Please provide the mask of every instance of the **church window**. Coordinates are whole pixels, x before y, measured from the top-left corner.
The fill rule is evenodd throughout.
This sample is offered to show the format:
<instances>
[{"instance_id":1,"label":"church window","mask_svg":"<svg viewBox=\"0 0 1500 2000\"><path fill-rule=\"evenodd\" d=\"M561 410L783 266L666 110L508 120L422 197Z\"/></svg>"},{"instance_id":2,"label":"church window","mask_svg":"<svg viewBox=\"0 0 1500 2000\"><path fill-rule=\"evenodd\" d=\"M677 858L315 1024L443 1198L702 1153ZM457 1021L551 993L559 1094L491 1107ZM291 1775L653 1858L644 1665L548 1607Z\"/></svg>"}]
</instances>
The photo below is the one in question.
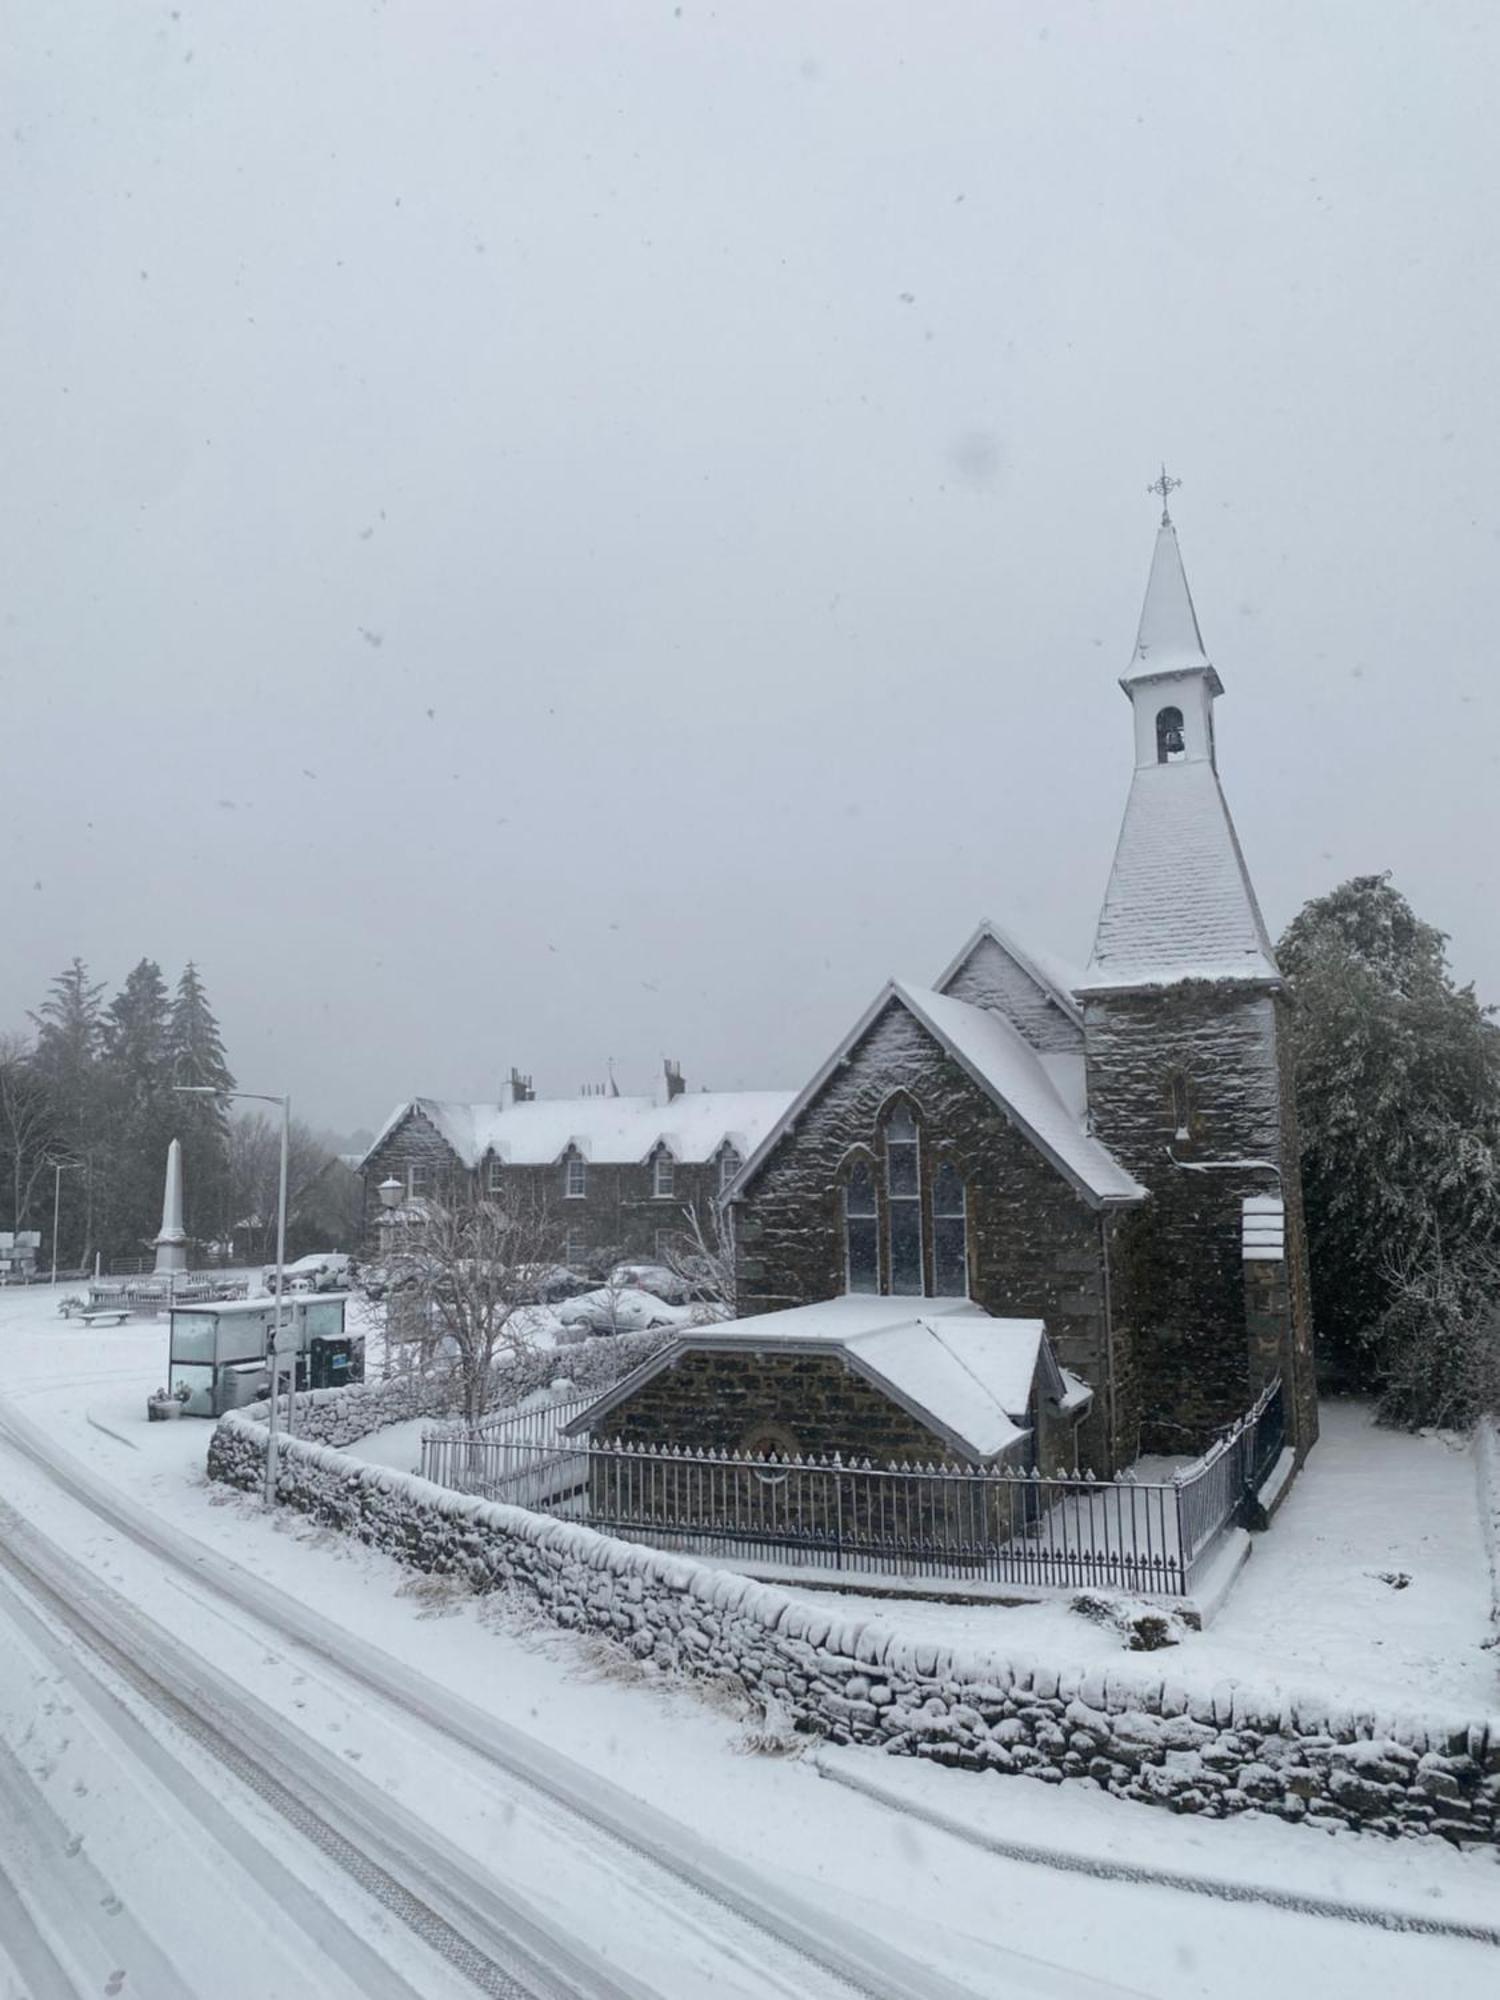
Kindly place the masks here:
<instances>
[{"instance_id":1,"label":"church window","mask_svg":"<svg viewBox=\"0 0 1500 2000\"><path fill-rule=\"evenodd\" d=\"M918 1129L910 1110L901 1103L887 1122L885 1134L886 1186L889 1222L890 1292L894 1295L922 1295L923 1287L922 1212Z\"/></svg>"},{"instance_id":2,"label":"church window","mask_svg":"<svg viewBox=\"0 0 1500 2000\"><path fill-rule=\"evenodd\" d=\"M1185 757L1184 722L1182 711L1173 705L1159 711L1156 718L1157 763L1180 761Z\"/></svg>"},{"instance_id":3,"label":"church window","mask_svg":"<svg viewBox=\"0 0 1500 2000\"><path fill-rule=\"evenodd\" d=\"M1179 1071L1173 1074L1170 1081L1171 1108L1176 1139L1183 1140L1190 1138L1190 1107L1188 1085L1185 1075Z\"/></svg>"},{"instance_id":4,"label":"church window","mask_svg":"<svg viewBox=\"0 0 1500 2000\"><path fill-rule=\"evenodd\" d=\"M933 1228L934 1291L940 1297L962 1297L968 1294L966 1192L964 1180L951 1161L943 1161L934 1176L932 1196Z\"/></svg>"},{"instance_id":5,"label":"church window","mask_svg":"<svg viewBox=\"0 0 1500 2000\"><path fill-rule=\"evenodd\" d=\"M846 1250L846 1282L849 1293L874 1293L879 1291L878 1212L874 1174L868 1162L860 1159L854 1166L844 1187L844 1207Z\"/></svg>"}]
</instances>

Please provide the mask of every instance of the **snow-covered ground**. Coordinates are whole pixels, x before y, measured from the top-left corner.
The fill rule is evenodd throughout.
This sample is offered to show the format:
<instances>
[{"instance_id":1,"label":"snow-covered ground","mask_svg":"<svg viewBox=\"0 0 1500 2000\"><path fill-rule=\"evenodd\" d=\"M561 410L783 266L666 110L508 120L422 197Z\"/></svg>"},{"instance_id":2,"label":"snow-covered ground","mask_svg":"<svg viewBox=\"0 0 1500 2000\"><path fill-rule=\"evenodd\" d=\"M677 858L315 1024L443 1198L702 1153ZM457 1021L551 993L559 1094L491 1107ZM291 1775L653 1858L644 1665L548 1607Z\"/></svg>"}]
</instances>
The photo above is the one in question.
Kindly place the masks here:
<instances>
[{"instance_id":1,"label":"snow-covered ground","mask_svg":"<svg viewBox=\"0 0 1500 2000\"><path fill-rule=\"evenodd\" d=\"M1473 1443L1444 1434L1414 1436L1374 1426L1368 1405L1342 1400L1322 1406L1322 1436L1268 1533L1252 1537L1250 1558L1207 1631L1182 1633L1182 1656L1218 1677L1251 1680L1260 1688L1335 1688L1348 1703L1390 1710L1433 1704L1482 1716L1500 1711L1500 1654L1490 1616L1490 1580ZM1118 1636L1083 1619L1062 1601L1011 1607L933 1603L840 1592L840 1599L924 1637L971 1648L1021 1649L1040 1658L1082 1662L1119 1652Z\"/></svg>"},{"instance_id":2,"label":"snow-covered ground","mask_svg":"<svg viewBox=\"0 0 1500 2000\"><path fill-rule=\"evenodd\" d=\"M1395 1934L1256 1904L1229 1905L1158 1886L1103 1881L1006 1860L820 1778L812 1760L745 1754L746 1723L735 1701L667 1684L590 1639L558 1632L502 1601L469 1599L296 1517L276 1516L205 1482L206 1423L146 1424L144 1398L164 1372L165 1324L86 1332L64 1329L45 1291L0 1295L0 1394L123 1494L362 1640L681 1820L704 1843L747 1862L982 1994L1136 1992L1167 2000L1259 1998L1269 1983L1288 1995L1402 1996L1442 1985L1457 2000L1491 1993L1500 1968L1495 1949L1454 1938ZM321 1751L330 1747L438 1833L532 1886L557 1916L597 1939L619 1918L615 1898L541 1847L537 1823L439 1735L370 1698L332 1666L265 1634L55 1490L37 1469L0 1447L0 1494L153 1616L172 1624L213 1667L270 1704ZM952 1817L1084 1855L1126 1853L1282 1890L1289 1884L1399 1910L1494 1923L1500 1910L1500 1868L1493 1855L1290 1828L1273 1821L1188 1824L1090 1791L929 1770L869 1753L844 1753L883 1782L930 1787ZM1119 1643L1059 1608L899 1607L882 1599L874 1609L885 1623L957 1622L968 1641L995 1633L1066 1665ZM657 1906L628 1878L623 1886L656 1993L686 1999L711 1989ZM1259 1681L1268 1677L1252 1619L1238 1641L1221 1626L1198 1641ZM1444 1472L1414 1482L1439 1517L1465 1462L1434 1440L1411 1440L1413 1452L1442 1451ZM1438 1560L1421 1583L1421 1529L1400 1544L1414 1582L1400 1593L1380 1583L1376 1606L1440 1588ZM1435 1613L1443 1658L1460 1675L1470 1612ZM1250 1565L1270 1582L1271 1550L1313 1488L1316 1462ZM1373 1540L1322 1557L1310 1530L1304 1561L1397 1566ZM365 1449L410 1460L413 1441L388 1434ZM1327 1613L1332 1632L1343 1633L1353 1612Z\"/></svg>"}]
</instances>

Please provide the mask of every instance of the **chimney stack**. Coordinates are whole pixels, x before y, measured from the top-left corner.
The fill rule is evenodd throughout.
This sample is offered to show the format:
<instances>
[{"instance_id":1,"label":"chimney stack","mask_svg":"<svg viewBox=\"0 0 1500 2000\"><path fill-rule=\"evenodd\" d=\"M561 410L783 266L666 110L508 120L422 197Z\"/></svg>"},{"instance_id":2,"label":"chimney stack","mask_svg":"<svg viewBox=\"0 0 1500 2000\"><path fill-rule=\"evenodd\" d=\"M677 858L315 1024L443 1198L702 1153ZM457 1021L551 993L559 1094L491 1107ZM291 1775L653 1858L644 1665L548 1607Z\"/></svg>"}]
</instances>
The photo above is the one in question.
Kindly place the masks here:
<instances>
[{"instance_id":1,"label":"chimney stack","mask_svg":"<svg viewBox=\"0 0 1500 2000\"><path fill-rule=\"evenodd\" d=\"M664 1063L667 1100L669 1104L683 1093L686 1087L679 1062L668 1059Z\"/></svg>"},{"instance_id":2,"label":"chimney stack","mask_svg":"<svg viewBox=\"0 0 1500 2000\"><path fill-rule=\"evenodd\" d=\"M511 1070L509 1079L512 1105L533 1101L534 1097L533 1078L529 1075L523 1077L514 1065Z\"/></svg>"}]
</instances>

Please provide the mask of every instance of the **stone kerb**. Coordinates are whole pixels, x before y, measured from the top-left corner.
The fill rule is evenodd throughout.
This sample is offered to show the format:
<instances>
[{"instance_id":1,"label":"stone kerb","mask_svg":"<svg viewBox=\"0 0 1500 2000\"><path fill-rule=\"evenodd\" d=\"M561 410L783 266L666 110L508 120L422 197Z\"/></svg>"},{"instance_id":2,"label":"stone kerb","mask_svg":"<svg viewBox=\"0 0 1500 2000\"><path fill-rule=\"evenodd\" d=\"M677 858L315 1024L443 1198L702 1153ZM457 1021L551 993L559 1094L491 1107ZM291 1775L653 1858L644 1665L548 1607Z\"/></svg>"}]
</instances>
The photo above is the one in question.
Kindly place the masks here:
<instances>
[{"instance_id":1,"label":"stone kerb","mask_svg":"<svg viewBox=\"0 0 1500 2000\"><path fill-rule=\"evenodd\" d=\"M585 1527L448 1491L417 1478L351 1459L330 1446L293 1439L284 1446L278 1470L278 1499L425 1572L455 1576L477 1591L518 1587L561 1626L596 1629L664 1668L736 1681L761 1700L775 1700L800 1729L839 1743L867 1744L968 1769L1023 1773L1050 1784L1086 1778L1117 1795L1218 1817L1255 1809L1314 1824L1494 1843L1500 1836L1500 1721L1428 1714L1390 1715L1345 1708L1315 1694L1275 1695L1237 1683L1204 1684L1124 1663L1084 1673L1019 1658L965 1654L795 1599L780 1589L676 1555L609 1538ZM253 1491L263 1479L266 1431L249 1411L223 1417L210 1443L209 1476Z\"/></svg>"}]
</instances>

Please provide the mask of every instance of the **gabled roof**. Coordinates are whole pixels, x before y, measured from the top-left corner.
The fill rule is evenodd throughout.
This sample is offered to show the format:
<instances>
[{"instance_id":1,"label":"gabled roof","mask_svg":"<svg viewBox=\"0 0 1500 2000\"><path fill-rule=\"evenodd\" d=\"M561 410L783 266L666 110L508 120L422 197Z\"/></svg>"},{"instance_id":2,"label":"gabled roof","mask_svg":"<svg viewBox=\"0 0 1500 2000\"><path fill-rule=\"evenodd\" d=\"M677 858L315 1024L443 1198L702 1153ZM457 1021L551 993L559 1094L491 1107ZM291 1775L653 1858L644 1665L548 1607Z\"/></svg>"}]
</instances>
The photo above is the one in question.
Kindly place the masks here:
<instances>
[{"instance_id":1,"label":"gabled roof","mask_svg":"<svg viewBox=\"0 0 1500 2000\"><path fill-rule=\"evenodd\" d=\"M1147 1192L1083 1127L1076 1111L1068 1106L1040 1056L1001 1014L894 980L883 989L810 1082L769 1129L727 1190L729 1200L739 1199L783 1135L791 1129L874 1022L893 1004L902 1006L964 1070L1092 1207L1130 1205L1144 1200Z\"/></svg>"},{"instance_id":2,"label":"gabled roof","mask_svg":"<svg viewBox=\"0 0 1500 2000\"><path fill-rule=\"evenodd\" d=\"M605 1433L608 1415L687 1352L836 1353L855 1371L963 1456L978 1461L991 1460L1025 1436L1034 1384L1071 1413L1087 1406L1088 1390L1059 1369L1041 1320L995 1319L967 1299L921 1299L847 1295L828 1301L733 1322L684 1330L671 1345L625 1377L567 1427L569 1432Z\"/></svg>"},{"instance_id":3,"label":"gabled roof","mask_svg":"<svg viewBox=\"0 0 1500 2000\"><path fill-rule=\"evenodd\" d=\"M1120 679L1124 689L1160 677L1197 671L1207 673L1215 694L1223 692L1217 674L1206 655L1173 524L1166 517L1159 528L1131 666Z\"/></svg>"},{"instance_id":4,"label":"gabled roof","mask_svg":"<svg viewBox=\"0 0 1500 2000\"><path fill-rule=\"evenodd\" d=\"M1280 974L1216 771L1207 760L1142 766L1135 771L1088 969L1078 987L1081 994L1137 989L1193 979L1280 984Z\"/></svg>"},{"instance_id":5,"label":"gabled roof","mask_svg":"<svg viewBox=\"0 0 1500 2000\"><path fill-rule=\"evenodd\" d=\"M936 990L945 994L981 945L987 941L994 944L1033 984L1042 997L1053 1004L1081 1030L1084 1020L1073 994L1074 983L1080 975L1078 968L1068 967L1050 955L1023 947L1013 936L989 919L983 920L935 982Z\"/></svg>"},{"instance_id":6,"label":"gabled roof","mask_svg":"<svg viewBox=\"0 0 1500 2000\"><path fill-rule=\"evenodd\" d=\"M367 1164L406 1118L419 1113L431 1123L466 1167L475 1168L489 1155L513 1164L545 1165L558 1162L572 1145L591 1163L638 1164L665 1143L676 1161L692 1165L712 1160L727 1143L744 1158L792 1101L786 1091L684 1092L664 1104L649 1097L596 1097L532 1100L481 1105L418 1097L397 1107L364 1157Z\"/></svg>"}]
</instances>

